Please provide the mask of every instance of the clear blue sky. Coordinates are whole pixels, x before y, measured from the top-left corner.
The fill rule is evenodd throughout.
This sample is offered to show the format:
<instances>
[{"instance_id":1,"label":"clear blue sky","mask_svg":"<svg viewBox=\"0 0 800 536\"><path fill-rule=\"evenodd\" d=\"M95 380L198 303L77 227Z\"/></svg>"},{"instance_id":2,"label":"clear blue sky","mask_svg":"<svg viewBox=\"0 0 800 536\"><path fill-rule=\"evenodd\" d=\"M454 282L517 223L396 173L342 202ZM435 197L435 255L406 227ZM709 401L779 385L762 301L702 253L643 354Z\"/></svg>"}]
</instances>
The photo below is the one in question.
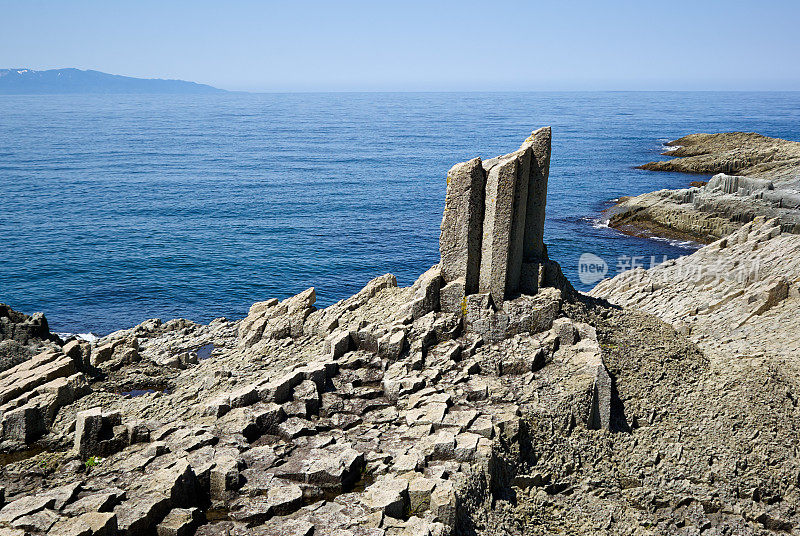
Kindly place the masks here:
<instances>
[{"instance_id":1,"label":"clear blue sky","mask_svg":"<svg viewBox=\"0 0 800 536\"><path fill-rule=\"evenodd\" d=\"M141 77L180 78L232 89L278 91L379 90L716 89L800 90L800 0L696 0L692 2L599 0L591 1L552 0L547 2L467 1L226 1L138 1L0 0L0 66L39 69L73 67Z\"/></svg>"}]
</instances>

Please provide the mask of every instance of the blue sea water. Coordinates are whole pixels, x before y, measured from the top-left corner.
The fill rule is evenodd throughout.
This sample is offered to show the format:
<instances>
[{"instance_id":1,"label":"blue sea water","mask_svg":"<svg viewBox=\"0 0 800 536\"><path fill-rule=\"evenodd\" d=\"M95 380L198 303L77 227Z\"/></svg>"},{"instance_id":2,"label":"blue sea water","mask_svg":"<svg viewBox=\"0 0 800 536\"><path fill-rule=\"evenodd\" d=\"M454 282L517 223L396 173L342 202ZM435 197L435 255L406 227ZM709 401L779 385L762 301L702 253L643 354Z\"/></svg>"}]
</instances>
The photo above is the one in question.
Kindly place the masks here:
<instances>
[{"instance_id":1,"label":"blue sea water","mask_svg":"<svg viewBox=\"0 0 800 536\"><path fill-rule=\"evenodd\" d=\"M53 331L106 333L154 317L184 317L204 322L219 316L243 317L252 302L274 297L284 298L315 285L319 305L326 306L357 291L371 278L391 271L406 285L438 260L438 239L447 170L456 162L510 152L536 127L552 124L554 137L545 233L550 254L579 289L590 288L578 280L577 260L586 251L606 259L614 276L621 257L661 258L691 253L688 247L623 235L596 223L602 211L614 197L685 186L698 177L636 170L634 166L660 157L663 141L694 132L742 130L800 140L800 93L568 92L564 93L294 94L0 96L0 300L24 312L45 311Z\"/></svg>"}]
</instances>

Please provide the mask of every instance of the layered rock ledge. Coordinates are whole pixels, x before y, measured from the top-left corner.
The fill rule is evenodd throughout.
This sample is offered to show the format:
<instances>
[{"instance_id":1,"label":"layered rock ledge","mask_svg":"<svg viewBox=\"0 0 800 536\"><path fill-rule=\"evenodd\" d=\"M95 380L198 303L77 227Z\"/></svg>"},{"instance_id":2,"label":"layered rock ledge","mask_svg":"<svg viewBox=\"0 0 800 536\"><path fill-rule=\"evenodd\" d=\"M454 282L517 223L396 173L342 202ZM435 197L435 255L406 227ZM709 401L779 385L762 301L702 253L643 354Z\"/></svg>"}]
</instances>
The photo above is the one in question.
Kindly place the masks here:
<instances>
[{"instance_id":1,"label":"layered rock ledge","mask_svg":"<svg viewBox=\"0 0 800 536\"><path fill-rule=\"evenodd\" d=\"M675 158L646 164L640 168L655 171L674 171L707 175L715 174L708 181L696 181L687 189L658 191L623 199L608 211L609 225L630 234L652 235L708 243L732 233L755 218L778 219L784 232L800 233L800 143L749 133L734 132L717 134L694 134L666 143L672 148L663 154Z\"/></svg>"},{"instance_id":2,"label":"layered rock ledge","mask_svg":"<svg viewBox=\"0 0 800 536\"><path fill-rule=\"evenodd\" d=\"M606 298L618 306L654 313L695 344L708 361L710 376L698 375L697 393L708 400L698 403L697 411L703 412L699 422L681 430L675 445L683 453L689 439L703 435L698 426L711 426L720 436L708 444L709 470L720 487L722 473L742 475L758 466L757 473L741 482L735 493L752 496L762 504L770 494L784 514L760 512L758 507L748 514L769 529L797 534L796 508L800 476L796 448L798 433L798 393L800 386L800 323L796 312L800 304L800 236L783 232L780 221L757 218L732 234L708 245L691 255L666 262L649 270L636 269L599 283L590 295Z\"/></svg>"}]
</instances>

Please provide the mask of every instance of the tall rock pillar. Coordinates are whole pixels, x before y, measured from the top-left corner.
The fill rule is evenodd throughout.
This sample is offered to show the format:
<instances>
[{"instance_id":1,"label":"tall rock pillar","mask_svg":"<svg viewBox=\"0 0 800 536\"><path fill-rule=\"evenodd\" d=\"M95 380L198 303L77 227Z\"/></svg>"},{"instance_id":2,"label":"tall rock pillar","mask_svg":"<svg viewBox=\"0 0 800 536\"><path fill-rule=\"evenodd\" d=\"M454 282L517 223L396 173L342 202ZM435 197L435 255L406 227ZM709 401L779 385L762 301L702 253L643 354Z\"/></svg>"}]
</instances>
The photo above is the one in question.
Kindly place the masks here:
<instances>
[{"instance_id":1,"label":"tall rock pillar","mask_svg":"<svg viewBox=\"0 0 800 536\"><path fill-rule=\"evenodd\" d=\"M530 148L524 148L518 151L485 162L484 166L487 176L480 279L479 292L489 292L496 304L501 304L506 296L518 292L521 273L524 249L526 209L529 189L528 185L531 155Z\"/></svg>"},{"instance_id":2,"label":"tall rock pillar","mask_svg":"<svg viewBox=\"0 0 800 536\"><path fill-rule=\"evenodd\" d=\"M484 195L486 178L480 157L469 161L457 164L450 169L447 175L447 187L444 212L441 226L440 243L441 267L442 277L448 282L459 281L465 295L478 292L481 257L482 232L484 217Z\"/></svg>"},{"instance_id":3,"label":"tall rock pillar","mask_svg":"<svg viewBox=\"0 0 800 536\"><path fill-rule=\"evenodd\" d=\"M535 131L525 142L522 147L531 149L532 155L530 169L529 183L525 222L525 235L524 262L542 261L546 256L543 239L545 216L545 211L551 150L551 127L544 127Z\"/></svg>"},{"instance_id":4,"label":"tall rock pillar","mask_svg":"<svg viewBox=\"0 0 800 536\"><path fill-rule=\"evenodd\" d=\"M544 234L545 214L551 147L551 127L543 127L533 132L529 138L523 143L522 147L531 150L531 156L528 195L525 220L525 231L523 261L519 289L523 293L536 294L540 284L544 277L544 266L547 259L547 253L543 238Z\"/></svg>"},{"instance_id":5,"label":"tall rock pillar","mask_svg":"<svg viewBox=\"0 0 800 536\"><path fill-rule=\"evenodd\" d=\"M520 293L536 294L548 259L543 239L545 208L551 144L551 132L549 126L534 132L516 152L483 161L478 158L454 166L448 173L448 184L440 236L441 272L445 285L441 288L440 303L442 310L456 312L466 307L466 296L478 293L490 294L492 303L499 306L508 298Z\"/></svg>"}]
</instances>

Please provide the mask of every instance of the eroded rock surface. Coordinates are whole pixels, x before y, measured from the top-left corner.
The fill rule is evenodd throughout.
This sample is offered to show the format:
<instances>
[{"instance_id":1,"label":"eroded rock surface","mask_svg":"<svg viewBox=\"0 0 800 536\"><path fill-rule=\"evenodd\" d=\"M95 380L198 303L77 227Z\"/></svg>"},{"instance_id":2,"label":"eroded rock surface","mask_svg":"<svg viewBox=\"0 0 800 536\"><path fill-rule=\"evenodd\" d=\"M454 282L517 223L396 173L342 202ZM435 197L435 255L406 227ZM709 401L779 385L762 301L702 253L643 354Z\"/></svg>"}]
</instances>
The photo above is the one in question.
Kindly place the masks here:
<instances>
[{"instance_id":1,"label":"eroded rock surface","mask_svg":"<svg viewBox=\"0 0 800 536\"><path fill-rule=\"evenodd\" d=\"M543 238L547 187L551 146L551 128L545 127L532 133L517 151L484 161L478 158L455 165L447 174L448 186L440 237L441 275L446 285L443 308L453 313L464 307L465 296L481 293L490 295L493 303L500 306L506 298L512 298L522 293L535 295L544 278L550 277L549 286L563 286L559 269L548 260ZM550 274L544 275L548 265Z\"/></svg>"},{"instance_id":2,"label":"eroded rock surface","mask_svg":"<svg viewBox=\"0 0 800 536\"><path fill-rule=\"evenodd\" d=\"M676 171L709 175L715 175L707 181L701 181L687 189L656 191L624 199L608 211L609 225L628 233L662 236L708 243L728 235L755 218L777 219L785 232L800 233L800 142L771 138L752 133L722 133L718 134L693 134L668 143L671 149L663 154L676 158L642 165L642 169L657 171Z\"/></svg>"},{"instance_id":3,"label":"eroded rock surface","mask_svg":"<svg viewBox=\"0 0 800 536\"><path fill-rule=\"evenodd\" d=\"M755 133L732 132L711 134L691 134L665 144L672 149L667 154L676 158L670 160L650 163L640 166L644 169L663 171L675 171L708 175L722 173L762 178L768 178L778 183L794 183L798 182L797 170L800 165L800 142L768 137Z\"/></svg>"},{"instance_id":4,"label":"eroded rock surface","mask_svg":"<svg viewBox=\"0 0 800 536\"><path fill-rule=\"evenodd\" d=\"M771 357L786 360L785 366L791 366L800 353L800 319L795 313L800 305L798 286L800 279L800 236L783 232L778 221L757 219L729 236L713 243L688 256L666 262L650 270L632 270L597 285L591 294L624 306L652 312L687 335L711 355L736 356L751 358Z\"/></svg>"}]
</instances>

